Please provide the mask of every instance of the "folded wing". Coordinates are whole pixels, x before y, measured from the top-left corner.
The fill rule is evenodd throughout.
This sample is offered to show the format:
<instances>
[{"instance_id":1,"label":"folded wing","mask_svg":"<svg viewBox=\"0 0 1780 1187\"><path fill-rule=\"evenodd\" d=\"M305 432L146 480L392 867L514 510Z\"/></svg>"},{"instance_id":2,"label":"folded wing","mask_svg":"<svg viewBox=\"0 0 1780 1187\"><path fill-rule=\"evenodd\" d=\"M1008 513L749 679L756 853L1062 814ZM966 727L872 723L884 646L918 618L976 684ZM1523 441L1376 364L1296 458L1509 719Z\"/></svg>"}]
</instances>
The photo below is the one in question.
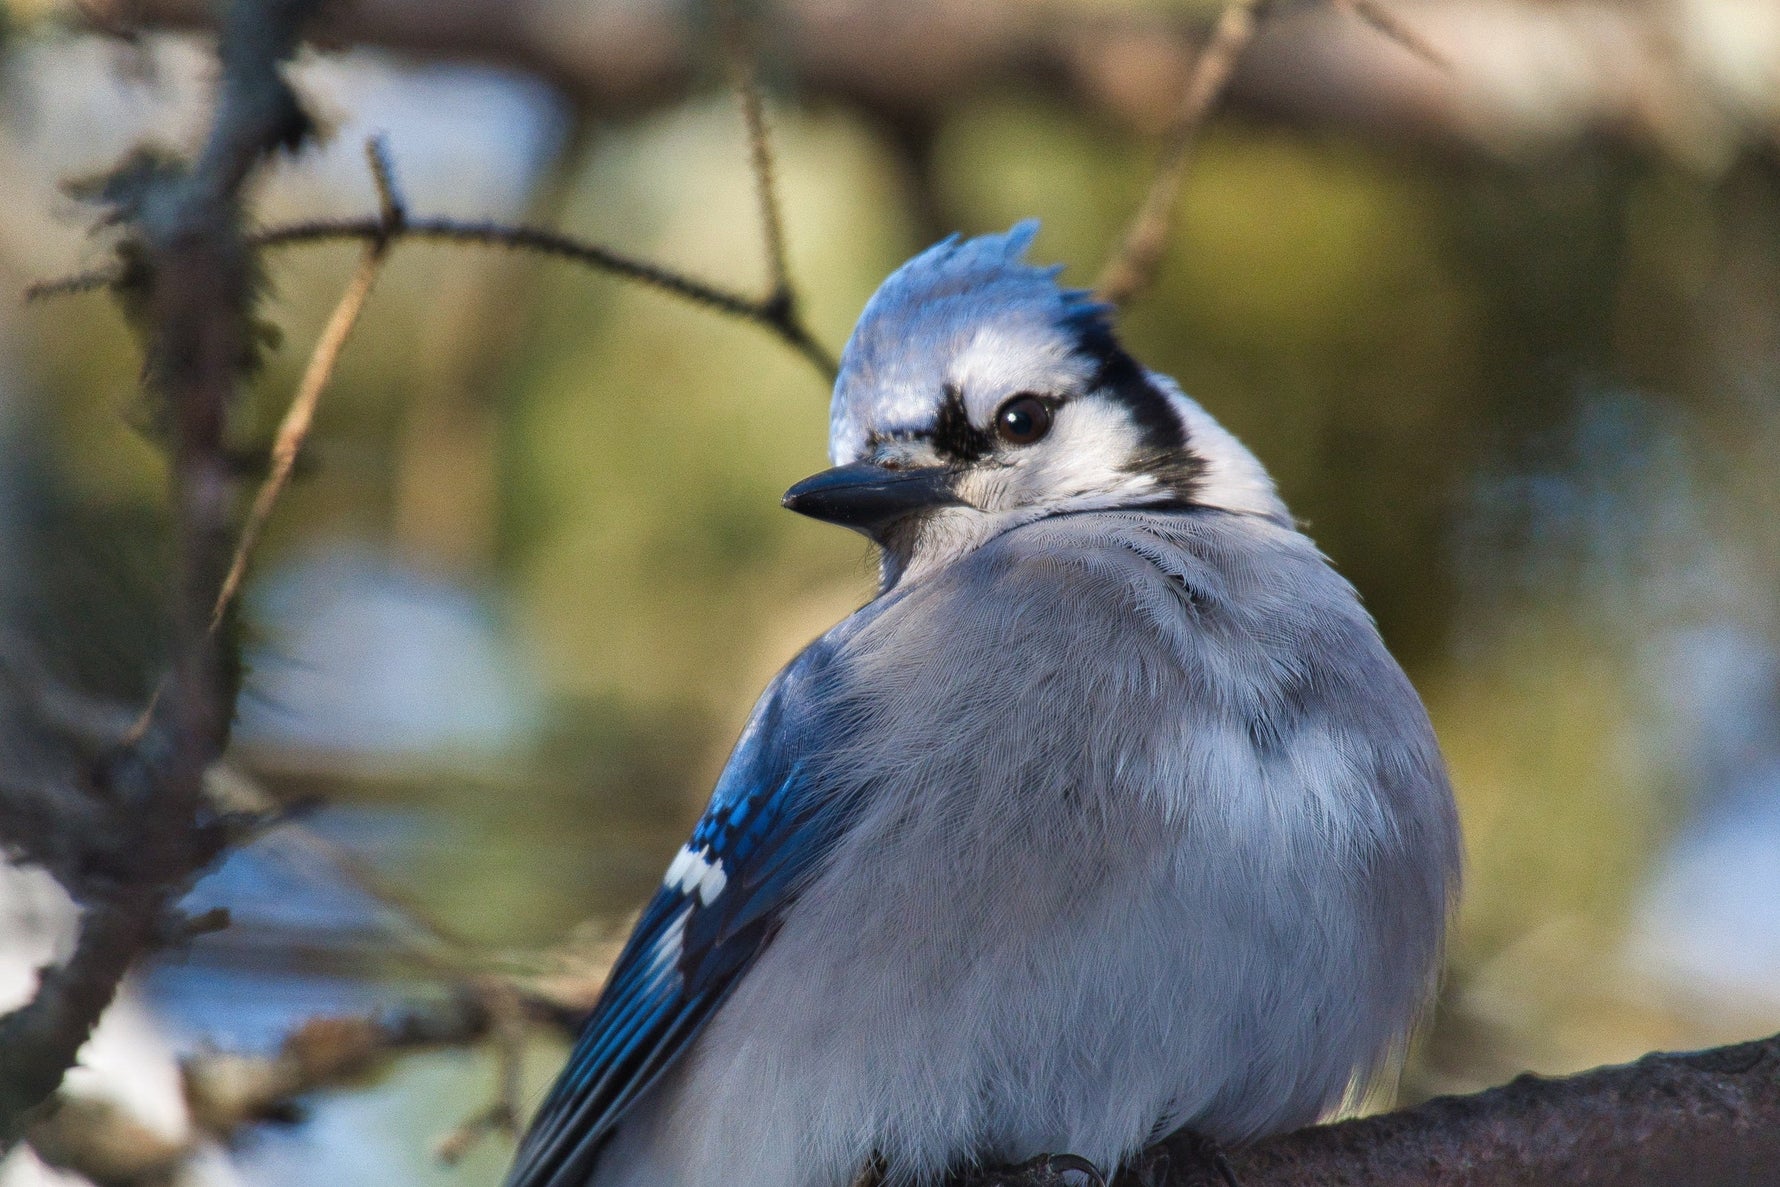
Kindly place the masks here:
<instances>
[{"instance_id":1,"label":"folded wing","mask_svg":"<svg viewBox=\"0 0 1780 1187\"><path fill-rule=\"evenodd\" d=\"M817 786L809 774L833 715L833 639L816 642L775 680L756 707L707 809L630 936L560 1078L535 1117L508 1179L509 1187L584 1187L605 1144L632 1105L687 1049L767 942L785 911L844 829L848 797Z\"/></svg>"}]
</instances>

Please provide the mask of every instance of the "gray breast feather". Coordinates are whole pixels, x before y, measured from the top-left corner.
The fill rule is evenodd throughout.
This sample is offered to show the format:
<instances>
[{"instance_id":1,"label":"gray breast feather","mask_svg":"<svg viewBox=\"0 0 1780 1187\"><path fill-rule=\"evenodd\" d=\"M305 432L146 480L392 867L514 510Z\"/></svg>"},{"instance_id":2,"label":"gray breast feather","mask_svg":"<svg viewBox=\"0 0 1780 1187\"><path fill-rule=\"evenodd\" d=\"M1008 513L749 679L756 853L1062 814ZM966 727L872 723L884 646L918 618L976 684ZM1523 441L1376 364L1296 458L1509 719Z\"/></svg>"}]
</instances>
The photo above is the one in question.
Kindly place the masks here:
<instances>
[{"instance_id":1,"label":"gray breast feather","mask_svg":"<svg viewBox=\"0 0 1780 1187\"><path fill-rule=\"evenodd\" d=\"M1457 871L1457 833L1446 777L1422 706L1351 590L1301 534L1254 516L1193 512L1062 515L1011 530L929 578L893 590L843 629L835 739L810 760L817 785L858 799L858 816L681 1071L666 1084L611 1160L685 1183L842 1184L875 1151L898 1181L936 1174L968 1155L1010 1159L1064 1149L1111 1164L1161 1129L1185 1122L1229 1141L1312 1121L1390 1057L1427 997Z\"/></svg>"},{"instance_id":2,"label":"gray breast feather","mask_svg":"<svg viewBox=\"0 0 1780 1187\"><path fill-rule=\"evenodd\" d=\"M1222 746L1233 729L1247 740L1229 748L1231 762L1302 764L1289 742L1325 737L1380 777L1376 786L1351 788L1358 800L1377 800L1381 809L1414 807L1392 799L1406 795L1439 809L1447 803L1443 770L1425 710L1351 589L1302 535L1254 517L1203 512L1182 514L1106 513L1049 518L1006 533L921 585L898 593L846 646L857 721L870 723L830 758L854 767L853 779L880 780L886 764L918 780L961 762L986 770L1037 768L1062 771L1086 785L1162 795L1170 812L1186 809L1183 797L1219 795L1215 786L1160 786L1144 764ZM1368 821L1380 823L1372 806L1355 802Z\"/></svg>"}]
</instances>

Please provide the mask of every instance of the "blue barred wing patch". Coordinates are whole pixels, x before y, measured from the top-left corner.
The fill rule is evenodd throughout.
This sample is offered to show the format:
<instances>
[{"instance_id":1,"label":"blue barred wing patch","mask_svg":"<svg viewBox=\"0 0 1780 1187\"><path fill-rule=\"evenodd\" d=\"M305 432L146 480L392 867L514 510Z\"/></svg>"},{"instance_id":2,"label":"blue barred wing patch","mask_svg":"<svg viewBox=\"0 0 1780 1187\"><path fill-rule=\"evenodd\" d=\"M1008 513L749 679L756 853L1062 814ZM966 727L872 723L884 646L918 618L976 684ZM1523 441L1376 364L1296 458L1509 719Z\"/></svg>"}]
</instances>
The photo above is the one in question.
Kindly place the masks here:
<instances>
[{"instance_id":1,"label":"blue barred wing patch","mask_svg":"<svg viewBox=\"0 0 1780 1187\"><path fill-rule=\"evenodd\" d=\"M602 1149L630 1107L668 1070L705 1025L773 934L783 913L841 832L846 812L842 799L825 795L804 777L806 749L823 737L835 634L807 648L768 688L739 740L705 813L675 859L628 940L561 1076L535 1117L508 1179L509 1187L584 1187Z\"/></svg>"}]
</instances>

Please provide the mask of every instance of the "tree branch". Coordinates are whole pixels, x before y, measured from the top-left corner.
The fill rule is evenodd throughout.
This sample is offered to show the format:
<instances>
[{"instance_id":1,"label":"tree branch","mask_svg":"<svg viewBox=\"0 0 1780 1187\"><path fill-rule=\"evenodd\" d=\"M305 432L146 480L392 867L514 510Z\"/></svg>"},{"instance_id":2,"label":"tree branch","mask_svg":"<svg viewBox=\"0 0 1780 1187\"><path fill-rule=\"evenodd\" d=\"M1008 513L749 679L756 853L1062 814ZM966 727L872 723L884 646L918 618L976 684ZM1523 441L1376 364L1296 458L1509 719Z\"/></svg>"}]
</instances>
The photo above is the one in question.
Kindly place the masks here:
<instances>
[{"instance_id":1,"label":"tree branch","mask_svg":"<svg viewBox=\"0 0 1780 1187\"><path fill-rule=\"evenodd\" d=\"M719 12L724 26L725 54L730 68L731 84L739 99L747 129L752 172L756 183L756 198L769 279L769 302L789 303L795 299L787 261L784 230L775 181L775 166L764 114L764 102L758 82L756 66L757 45L756 32L739 11L737 0L719 0Z\"/></svg>"},{"instance_id":2,"label":"tree branch","mask_svg":"<svg viewBox=\"0 0 1780 1187\"><path fill-rule=\"evenodd\" d=\"M199 158L189 167L139 154L105 182L99 193L127 226L140 267L139 311L146 344L146 375L172 439L171 496L176 537L168 691L92 775L65 770L69 796L112 819L111 848L87 853L77 867L54 870L83 908L75 950L62 966L44 971L32 1000L0 1019L0 1150L17 1139L35 1108L55 1090L133 962L167 934L172 905L221 847L223 833L206 809L204 775L226 742L236 689L233 651L210 626L212 605L230 556L231 478L223 432L240 376L253 357L255 277L239 229L239 191L252 172L272 152L300 144L310 125L280 69L297 48L300 28L317 0L234 0L225 15L219 51L222 67L215 118ZM7 836L7 850L30 853L29 839Z\"/></svg>"},{"instance_id":3,"label":"tree branch","mask_svg":"<svg viewBox=\"0 0 1780 1187\"><path fill-rule=\"evenodd\" d=\"M538 227L438 217L406 217L397 225L389 226L382 217L313 220L267 228L245 238L250 247L277 248L356 240L389 245L406 239L526 251L555 258L655 288L692 303L759 326L771 332L831 381L837 370L835 360L801 321L794 303L773 292L762 298L750 297L566 234ZM123 269L112 267L33 284L24 291L27 301L100 290L126 278Z\"/></svg>"},{"instance_id":4,"label":"tree branch","mask_svg":"<svg viewBox=\"0 0 1780 1187\"><path fill-rule=\"evenodd\" d=\"M1241 1187L1524 1187L1553 1184L1611 1187L1751 1187L1780 1177L1780 1034L1769 1038L1695 1053L1655 1054L1630 1063L1556 1079L1524 1075L1506 1085L1470 1096L1438 1098L1395 1112L1310 1128L1226 1152L1229 1170ZM1223 1180L1199 1139L1180 1133L1157 1145L1116 1181L1115 1187L1223 1187ZM1034 1174L1022 1187L1053 1187L1053 1182Z\"/></svg>"},{"instance_id":5,"label":"tree branch","mask_svg":"<svg viewBox=\"0 0 1780 1187\"><path fill-rule=\"evenodd\" d=\"M410 218L388 236L392 240L415 239L527 251L549 256L656 288L682 299L770 330L831 381L836 371L835 361L798 319L794 310L772 296L756 299L559 232L535 227L437 217ZM316 220L268 229L250 238L254 245L275 248L333 240L370 239L380 234L380 221L369 219ZM50 282L49 288L57 291L68 286L63 282Z\"/></svg>"}]
</instances>

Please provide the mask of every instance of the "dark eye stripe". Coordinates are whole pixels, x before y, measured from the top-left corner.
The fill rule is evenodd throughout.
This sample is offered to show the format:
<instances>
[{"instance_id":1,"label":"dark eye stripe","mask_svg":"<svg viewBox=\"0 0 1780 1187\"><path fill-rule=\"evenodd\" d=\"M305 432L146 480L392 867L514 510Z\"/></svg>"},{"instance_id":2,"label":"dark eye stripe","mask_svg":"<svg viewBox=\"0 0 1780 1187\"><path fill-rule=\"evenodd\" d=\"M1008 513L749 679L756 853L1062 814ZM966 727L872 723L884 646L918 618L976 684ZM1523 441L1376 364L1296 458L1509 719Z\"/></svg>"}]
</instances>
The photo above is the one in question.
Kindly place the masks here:
<instances>
[{"instance_id":1,"label":"dark eye stripe","mask_svg":"<svg viewBox=\"0 0 1780 1187\"><path fill-rule=\"evenodd\" d=\"M974 462L986 456L993 449L993 440L989 434L971 423L966 410L962 392L955 384L947 384L932 438L935 451L956 462Z\"/></svg>"},{"instance_id":2,"label":"dark eye stripe","mask_svg":"<svg viewBox=\"0 0 1780 1187\"><path fill-rule=\"evenodd\" d=\"M1085 327L1077 346L1081 353L1098 364L1091 385L1096 392L1125 406L1140 435L1139 449L1126 469L1151 475L1185 504L1192 504L1204 462L1194 453L1184 424L1164 393L1149 381L1142 368L1121 347L1108 326L1098 322Z\"/></svg>"}]
</instances>

